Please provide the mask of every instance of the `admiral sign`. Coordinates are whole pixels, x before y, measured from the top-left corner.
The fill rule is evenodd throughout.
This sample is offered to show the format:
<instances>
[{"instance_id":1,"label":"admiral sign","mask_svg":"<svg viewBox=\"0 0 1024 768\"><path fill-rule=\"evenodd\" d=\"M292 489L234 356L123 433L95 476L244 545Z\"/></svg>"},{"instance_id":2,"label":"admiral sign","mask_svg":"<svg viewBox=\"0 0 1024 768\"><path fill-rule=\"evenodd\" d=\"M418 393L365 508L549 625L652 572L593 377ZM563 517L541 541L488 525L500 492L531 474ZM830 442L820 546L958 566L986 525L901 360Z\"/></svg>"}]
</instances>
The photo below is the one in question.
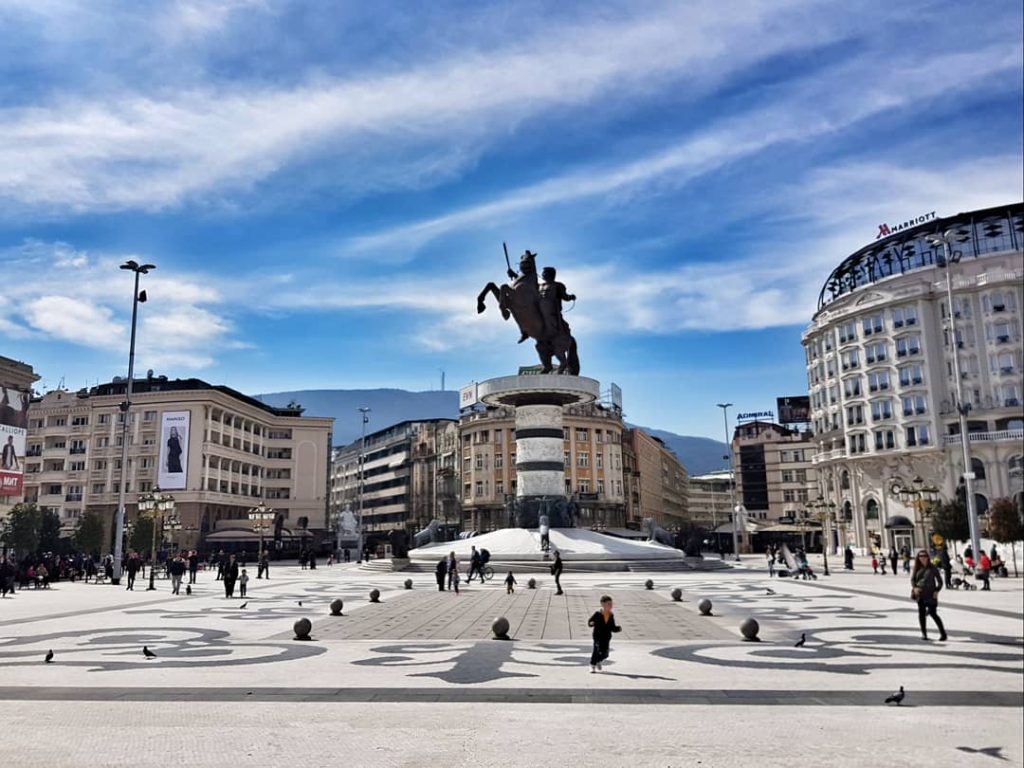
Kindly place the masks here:
<instances>
[{"instance_id":1,"label":"admiral sign","mask_svg":"<svg viewBox=\"0 0 1024 768\"><path fill-rule=\"evenodd\" d=\"M921 224L935 220L937 212L933 211L932 212L921 215L904 222L891 226L885 223L879 224L879 228L876 240L881 239Z\"/></svg>"},{"instance_id":2,"label":"admiral sign","mask_svg":"<svg viewBox=\"0 0 1024 768\"><path fill-rule=\"evenodd\" d=\"M774 412L770 410L764 410L766 411L744 412L737 415L737 421L754 421L767 419L768 420L774 420Z\"/></svg>"}]
</instances>

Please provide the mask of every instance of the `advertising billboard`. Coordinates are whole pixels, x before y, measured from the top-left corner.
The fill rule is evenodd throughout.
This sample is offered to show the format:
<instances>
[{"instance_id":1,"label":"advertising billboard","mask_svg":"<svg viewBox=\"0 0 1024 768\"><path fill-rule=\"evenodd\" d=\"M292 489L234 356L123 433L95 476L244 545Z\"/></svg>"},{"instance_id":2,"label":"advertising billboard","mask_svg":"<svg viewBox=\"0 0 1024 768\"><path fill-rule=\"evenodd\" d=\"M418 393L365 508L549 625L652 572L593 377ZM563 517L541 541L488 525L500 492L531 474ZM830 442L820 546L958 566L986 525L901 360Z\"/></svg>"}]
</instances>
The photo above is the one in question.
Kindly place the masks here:
<instances>
[{"instance_id":1,"label":"advertising billboard","mask_svg":"<svg viewBox=\"0 0 1024 768\"><path fill-rule=\"evenodd\" d=\"M478 386L476 382L470 384L461 388L460 394L459 409L470 407L478 403Z\"/></svg>"},{"instance_id":2,"label":"advertising billboard","mask_svg":"<svg viewBox=\"0 0 1024 768\"><path fill-rule=\"evenodd\" d=\"M189 443L190 411L171 411L162 413L158 477L158 486L164 490L182 490L186 488Z\"/></svg>"},{"instance_id":3,"label":"advertising billboard","mask_svg":"<svg viewBox=\"0 0 1024 768\"><path fill-rule=\"evenodd\" d=\"M777 398L777 408L780 424L805 424L811 422L811 409L809 396L795 396L791 397Z\"/></svg>"},{"instance_id":4,"label":"advertising billboard","mask_svg":"<svg viewBox=\"0 0 1024 768\"><path fill-rule=\"evenodd\" d=\"M20 497L23 493L23 477L30 396L28 392L8 387L0 387L0 496L13 496Z\"/></svg>"}]
</instances>

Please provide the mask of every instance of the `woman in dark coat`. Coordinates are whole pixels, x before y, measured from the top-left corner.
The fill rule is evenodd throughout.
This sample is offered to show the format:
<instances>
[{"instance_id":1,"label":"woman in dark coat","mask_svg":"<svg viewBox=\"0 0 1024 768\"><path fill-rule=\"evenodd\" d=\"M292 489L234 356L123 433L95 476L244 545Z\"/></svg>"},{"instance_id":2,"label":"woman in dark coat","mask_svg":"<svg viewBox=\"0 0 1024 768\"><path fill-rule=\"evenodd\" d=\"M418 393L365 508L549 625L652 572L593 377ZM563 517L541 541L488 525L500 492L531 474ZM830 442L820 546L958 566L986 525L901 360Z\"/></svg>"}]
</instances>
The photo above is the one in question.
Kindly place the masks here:
<instances>
[{"instance_id":1,"label":"woman in dark coat","mask_svg":"<svg viewBox=\"0 0 1024 768\"><path fill-rule=\"evenodd\" d=\"M224 567L223 578L226 598L232 598L233 596L235 585L239 575L239 566L234 555L231 555L229 561Z\"/></svg>"},{"instance_id":2,"label":"woman in dark coat","mask_svg":"<svg viewBox=\"0 0 1024 768\"><path fill-rule=\"evenodd\" d=\"M169 438L167 442L168 453L167 456L167 473L179 474L183 472L181 461L182 448L178 431L176 427L171 427Z\"/></svg>"},{"instance_id":3,"label":"woman in dark coat","mask_svg":"<svg viewBox=\"0 0 1024 768\"><path fill-rule=\"evenodd\" d=\"M447 574L447 558L441 558L438 563L435 570L436 579L439 591L445 591L445 582Z\"/></svg>"},{"instance_id":4,"label":"woman in dark coat","mask_svg":"<svg viewBox=\"0 0 1024 768\"><path fill-rule=\"evenodd\" d=\"M912 585L912 598L916 600L918 605L919 622L923 640L927 640L927 616L931 616L939 630L940 634L939 641L945 641L947 636L943 623L937 613L937 595L942 588L943 582L938 570L931 561L929 554L924 550L920 550L916 557L911 577Z\"/></svg>"}]
</instances>

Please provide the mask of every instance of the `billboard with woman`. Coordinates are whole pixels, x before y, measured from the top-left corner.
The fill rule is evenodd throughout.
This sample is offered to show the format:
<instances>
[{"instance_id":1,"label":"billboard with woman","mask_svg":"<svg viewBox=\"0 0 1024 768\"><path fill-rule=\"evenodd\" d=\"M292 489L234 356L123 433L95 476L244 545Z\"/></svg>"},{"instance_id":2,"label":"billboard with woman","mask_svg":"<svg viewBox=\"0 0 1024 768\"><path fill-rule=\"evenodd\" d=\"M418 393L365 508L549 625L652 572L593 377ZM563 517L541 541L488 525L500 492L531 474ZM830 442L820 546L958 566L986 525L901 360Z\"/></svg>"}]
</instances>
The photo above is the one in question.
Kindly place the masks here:
<instances>
[{"instance_id":1,"label":"billboard with woman","mask_svg":"<svg viewBox=\"0 0 1024 768\"><path fill-rule=\"evenodd\" d=\"M190 418L190 411L163 412L161 419L161 431L158 476L158 485L162 490L181 490L186 488Z\"/></svg>"},{"instance_id":2,"label":"billboard with woman","mask_svg":"<svg viewBox=\"0 0 1024 768\"><path fill-rule=\"evenodd\" d=\"M9 387L0 387L0 496L21 496L23 492L23 478L30 393Z\"/></svg>"}]
</instances>

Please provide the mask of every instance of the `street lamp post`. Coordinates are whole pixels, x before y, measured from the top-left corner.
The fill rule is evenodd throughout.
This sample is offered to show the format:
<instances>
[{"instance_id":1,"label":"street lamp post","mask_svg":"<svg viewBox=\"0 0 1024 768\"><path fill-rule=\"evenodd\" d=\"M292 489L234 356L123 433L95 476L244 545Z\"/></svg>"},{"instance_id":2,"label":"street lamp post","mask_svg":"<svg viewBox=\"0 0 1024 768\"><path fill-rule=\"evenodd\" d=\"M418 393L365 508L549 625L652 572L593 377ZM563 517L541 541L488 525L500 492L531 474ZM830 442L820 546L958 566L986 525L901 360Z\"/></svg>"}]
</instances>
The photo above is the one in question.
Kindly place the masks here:
<instances>
[{"instance_id":1,"label":"street lamp post","mask_svg":"<svg viewBox=\"0 0 1024 768\"><path fill-rule=\"evenodd\" d=\"M890 492L904 501L908 501L915 512L915 516L921 527L921 533L925 548L931 548L927 529L928 521L933 513L933 505L939 494L939 489L933 486L926 485L922 477L916 476L911 482L910 487L906 486L900 478L893 478L890 484Z\"/></svg>"},{"instance_id":2,"label":"street lamp post","mask_svg":"<svg viewBox=\"0 0 1024 768\"><path fill-rule=\"evenodd\" d=\"M264 534L268 526L266 521L273 520L276 513L274 509L266 507L265 502L261 499L255 508L249 510L248 515L249 519L254 523L254 528L259 532L259 551L257 562L261 562L264 554Z\"/></svg>"},{"instance_id":3,"label":"street lamp post","mask_svg":"<svg viewBox=\"0 0 1024 768\"><path fill-rule=\"evenodd\" d=\"M731 505L733 509L733 520L732 531L734 558L736 562L740 562L737 528L740 508L736 501L736 490L734 461L731 436L729 430L728 415L728 409L733 403L718 403L717 406L723 410L724 433L726 445L729 452L727 457L729 461Z\"/></svg>"},{"instance_id":4,"label":"street lamp post","mask_svg":"<svg viewBox=\"0 0 1024 768\"><path fill-rule=\"evenodd\" d=\"M157 486L152 492L140 496L137 503L139 514L149 518L152 522L152 527L150 561L150 581L147 591L155 590L156 552L156 533L158 521L162 521L164 516L172 512L176 503L172 495L163 493Z\"/></svg>"},{"instance_id":5,"label":"street lamp post","mask_svg":"<svg viewBox=\"0 0 1024 768\"><path fill-rule=\"evenodd\" d=\"M830 573L827 556L827 551L831 542L831 533L830 524L833 516L836 510L836 505L834 502L826 501L823 496L818 496L815 502L809 505L814 511L815 518L822 524L823 534L824 535L823 552L824 575L829 577Z\"/></svg>"},{"instance_id":6,"label":"street lamp post","mask_svg":"<svg viewBox=\"0 0 1024 768\"><path fill-rule=\"evenodd\" d=\"M964 466L964 478L965 496L972 547L975 553L981 552L978 515L973 482L975 478L971 461L967 423L967 415L971 407L964 402L962 380L956 334L956 315L953 305L952 276L950 264L959 262L960 252L951 252L950 245L961 241L953 230L948 230L944 233L932 235L929 240L933 246L942 245L944 256L940 264L945 271L947 302L949 317L949 337L953 358L953 366L960 436Z\"/></svg>"},{"instance_id":7,"label":"street lamp post","mask_svg":"<svg viewBox=\"0 0 1024 768\"><path fill-rule=\"evenodd\" d=\"M119 584L121 573L121 563L123 556L123 542L126 496L127 490L126 486L129 442L129 418L133 381L138 304L146 302L146 293L139 291L140 276L156 268L153 264L140 264L133 260L128 260L119 268L134 272L134 286L131 323L128 374L125 399L120 406L122 420L122 446L118 505L115 517L114 536L113 573L111 580L112 585Z\"/></svg>"},{"instance_id":8,"label":"street lamp post","mask_svg":"<svg viewBox=\"0 0 1024 768\"><path fill-rule=\"evenodd\" d=\"M363 506L364 502L363 498L365 451L366 427L369 422L369 414L372 410L368 407L359 407L358 409L361 414L361 434L359 460L358 487L358 517L359 539L359 554L360 560L365 559L364 555L365 535L363 521Z\"/></svg>"}]
</instances>

